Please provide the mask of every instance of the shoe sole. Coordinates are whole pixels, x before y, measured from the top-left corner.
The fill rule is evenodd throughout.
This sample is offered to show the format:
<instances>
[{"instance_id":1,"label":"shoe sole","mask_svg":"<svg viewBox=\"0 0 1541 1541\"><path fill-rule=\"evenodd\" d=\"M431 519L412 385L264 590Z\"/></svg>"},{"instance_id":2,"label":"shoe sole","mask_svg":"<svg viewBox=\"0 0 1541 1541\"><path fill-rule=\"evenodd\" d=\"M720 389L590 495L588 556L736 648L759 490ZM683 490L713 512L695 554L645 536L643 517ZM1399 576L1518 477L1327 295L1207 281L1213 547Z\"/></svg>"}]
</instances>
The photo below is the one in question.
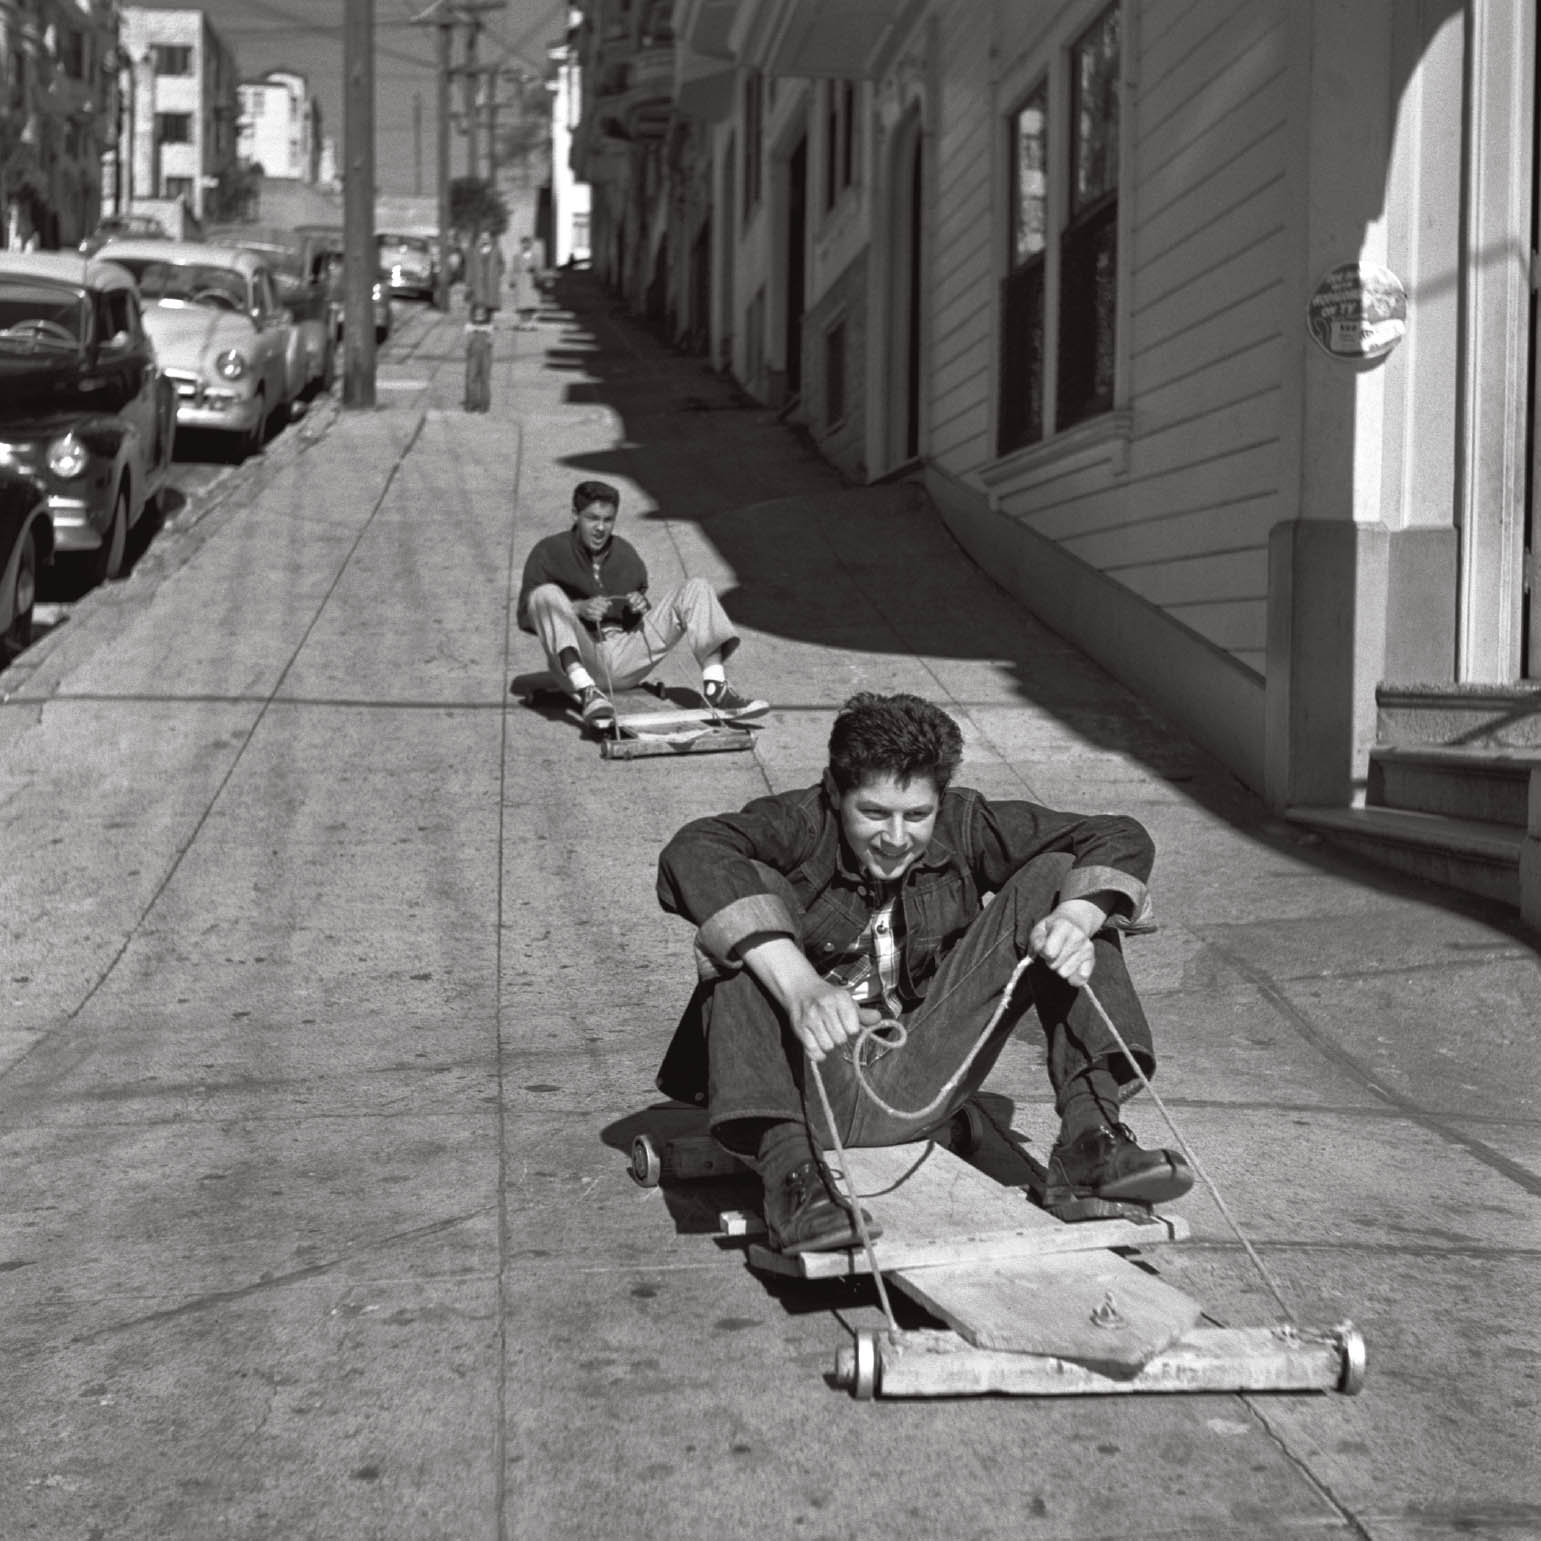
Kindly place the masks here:
<instances>
[{"instance_id":1,"label":"shoe sole","mask_svg":"<svg viewBox=\"0 0 1541 1541\"><path fill-rule=\"evenodd\" d=\"M769 702L754 705L738 710L722 710L711 708L717 720L726 721L744 721L757 719L766 716L771 709Z\"/></svg>"},{"instance_id":2,"label":"shoe sole","mask_svg":"<svg viewBox=\"0 0 1541 1541\"><path fill-rule=\"evenodd\" d=\"M1134 1203L1146 1206L1172 1201L1186 1194L1193 1186L1194 1176L1186 1163L1169 1163L1165 1166L1130 1175L1112 1182L1095 1186L1073 1186L1051 1187L1044 1192L1044 1208L1051 1209L1081 1200L1099 1200Z\"/></svg>"},{"instance_id":3,"label":"shoe sole","mask_svg":"<svg viewBox=\"0 0 1541 1541\"><path fill-rule=\"evenodd\" d=\"M798 1256L806 1253L854 1249L861 1246L861 1238L854 1223L843 1231L807 1239L788 1246L777 1246L775 1250L785 1256ZM876 1241L882 1234L882 1226L869 1220L867 1230L868 1238Z\"/></svg>"}]
</instances>

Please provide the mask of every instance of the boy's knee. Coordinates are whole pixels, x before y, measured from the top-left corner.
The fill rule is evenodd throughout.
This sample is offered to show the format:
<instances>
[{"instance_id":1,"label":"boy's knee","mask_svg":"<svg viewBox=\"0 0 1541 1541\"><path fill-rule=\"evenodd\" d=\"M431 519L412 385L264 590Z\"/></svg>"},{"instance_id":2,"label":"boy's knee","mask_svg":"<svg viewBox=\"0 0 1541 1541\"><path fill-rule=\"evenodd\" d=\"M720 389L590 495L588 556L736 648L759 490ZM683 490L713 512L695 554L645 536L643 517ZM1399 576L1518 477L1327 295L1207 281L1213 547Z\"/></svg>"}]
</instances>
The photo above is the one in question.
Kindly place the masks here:
<instances>
[{"instance_id":1,"label":"boy's knee","mask_svg":"<svg viewBox=\"0 0 1541 1541\"><path fill-rule=\"evenodd\" d=\"M540 611L562 613L572 613L571 602L563 589L555 583L548 583L537 586L529 593L527 604L531 612Z\"/></svg>"}]
</instances>

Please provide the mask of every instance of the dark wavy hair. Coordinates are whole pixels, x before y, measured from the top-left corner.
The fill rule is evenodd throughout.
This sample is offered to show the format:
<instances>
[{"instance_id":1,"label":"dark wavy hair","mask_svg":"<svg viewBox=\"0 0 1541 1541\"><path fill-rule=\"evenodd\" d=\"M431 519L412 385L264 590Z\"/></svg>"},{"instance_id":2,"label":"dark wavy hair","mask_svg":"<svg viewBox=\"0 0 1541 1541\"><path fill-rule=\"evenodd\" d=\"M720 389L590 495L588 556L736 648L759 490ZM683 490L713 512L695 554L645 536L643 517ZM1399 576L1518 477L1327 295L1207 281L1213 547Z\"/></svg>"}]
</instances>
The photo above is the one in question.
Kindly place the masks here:
<instances>
[{"instance_id":1,"label":"dark wavy hair","mask_svg":"<svg viewBox=\"0 0 1541 1541\"><path fill-rule=\"evenodd\" d=\"M580 513L593 502L604 502L619 508L620 492L613 486L600 480L585 480L575 486L573 494L573 510L575 514Z\"/></svg>"},{"instance_id":2,"label":"dark wavy hair","mask_svg":"<svg viewBox=\"0 0 1541 1541\"><path fill-rule=\"evenodd\" d=\"M963 746L960 728L949 715L930 702L910 694L881 695L865 691L850 697L837 716L829 740L829 771L842 795L877 777L889 776L902 784L920 777L932 780L939 795L948 788L961 762Z\"/></svg>"}]
</instances>

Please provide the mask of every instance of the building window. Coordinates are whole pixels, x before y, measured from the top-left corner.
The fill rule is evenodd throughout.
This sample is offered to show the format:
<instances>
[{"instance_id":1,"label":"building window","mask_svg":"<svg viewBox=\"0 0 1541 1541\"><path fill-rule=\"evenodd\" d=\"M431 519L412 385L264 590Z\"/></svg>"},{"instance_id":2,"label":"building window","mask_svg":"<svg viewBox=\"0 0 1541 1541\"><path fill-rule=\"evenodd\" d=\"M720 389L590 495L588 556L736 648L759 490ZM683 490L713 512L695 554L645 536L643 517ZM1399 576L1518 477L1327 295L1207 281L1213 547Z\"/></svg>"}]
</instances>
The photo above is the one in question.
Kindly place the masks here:
<instances>
[{"instance_id":1,"label":"building window","mask_svg":"<svg viewBox=\"0 0 1541 1541\"><path fill-rule=\"evenodd\" d=\"M744 84L744 193L743 212L746 221L759 205L762 191L764 90L764 78L759 72L751 72L746 76Z\"/></svg>"},{"instance_id":2,"label":"building window","mask_svg":"<svg viewBox=\"0 0 1541 1541\"><path fill-rule=\"evenodd\" d=\"M824 428L831 432L845 421L847 409L846 399L847 333L843 318L830 327L824 334Z\"/></svg>"},{"instance_id":3,"label":"building window","mask_svg":"<svg viewBox=\"0 0 1541 1541\"><path fill-rule=\"evenodd\" d=\"M192 74L192 49L190 45L154 44L152 50L154 73L159 76L187 76Z\"/></svg>"},{"instance_id":4,"label":"building window","mask_svg":"<svg viewBox=\"0 0 1541 1541\"><path fill-rule=\"evenodd\" d=\"M1116 362L1117 244L1121 70L1120 12L1117 3L1105 9L1070 45L1063 97L1041 80L1007 118L1009 172L1006 273L1001 288L1001 342L997 448L1001 455L1041 440L1052 426L1059 431L1113 408ZM1055 369L1046 366L1052 348Z\"/></svg>"},{"instance_id":5,"label":"building window","mask_svg":"<svg viewBox=\"0 0 1541 1541\"><path fill-rule=\"evenodd\" d=\"M1040 83L1010 117L1010 249L1001 298L1001 343L998 453L1005 454L1043 437L1047 207L1046 151L1047 85Z\"/></svg>"},{"instance_id":6,"label":"building window","mask_svg":"<svg viewBox=\"0 0 1541 1541\"><path fill-rule=\"evenodd\" d=\"M855 182L857 121L856 106L857 95L855 82L831 80L824 85L824 127L825 131L824 206L826 212L833 209L840 197Z\"/></svg>"},{"instance_id":7,"label":"building window","mask_svg":"<svg viewBox=\"0 0 1541 1541\"><path fill-rule=\"evenodd\" d=\"M190 205L193 201L194 185L194 178L183 176L169 176L163 179L163 197L170 199L185 199Z\"/></svg>"},{"instance_id":8,"label":"building window","mask_svg":"<svg viewBox=\"0 0 1541 1541\"><path fill-rule=\"evenodd\" d=\"M1064 428L1113 406L1117 285L1117 226L1119 165L1120 21L1118 5L1110 7L1074 44L1070 58L1070 168L1067 219L1061 238L1060 327L1058 354L1057 427Z\"/></svg>"},{"instance_id":9,"label":"building window","mask_svg":"<svg viewBox=\"0 0 1541 1541\"><path fill-rule=\"evenodd\" d=\"M192 138L192 116L187 113L158 113L156 117L156 132L157 142L161 144L183 144L190 143Z\"/></svg>"}]
</instances>

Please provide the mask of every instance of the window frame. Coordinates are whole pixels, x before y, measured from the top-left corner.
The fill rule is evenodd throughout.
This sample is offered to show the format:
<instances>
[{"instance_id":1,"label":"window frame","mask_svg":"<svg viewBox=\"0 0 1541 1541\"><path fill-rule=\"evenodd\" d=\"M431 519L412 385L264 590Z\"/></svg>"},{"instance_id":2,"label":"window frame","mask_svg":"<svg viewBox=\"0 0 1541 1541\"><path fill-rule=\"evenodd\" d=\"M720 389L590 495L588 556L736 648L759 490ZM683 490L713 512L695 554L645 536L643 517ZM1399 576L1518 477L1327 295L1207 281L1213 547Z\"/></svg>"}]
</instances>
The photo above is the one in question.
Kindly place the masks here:
<instances>
[{"instance_id":1,"label":"window frame","mask_svg":"<svg viewBox=\"0 0 1541 1541\"><path fill-rule=\"evenodd\" d=\"M743 151L742 222L745 227L761 205L763 195L764 148L766 107L764 74L757 70L750 70L744 76L743 109L744 128Z\"/></svg>"},{"instance_id":2,"label":"window frame","mask_svg":"<svg viewBox=\"0 0 1541 1541\"><path fill-rule=\"evenodd\" d=\"M844 197L857 183L859 120L859 100L857 82L851 79L831 78L823 81L821 119L824 139L823 162L822 213L831 214Z\"/></svg>"},{"instance_id":3,"label":"window frame","mask_svg":"<svg viewBox=\"0 0 1541 1541\"><path fill-rule=\"evenodd\" d=\"M995 401L995 458L1034 452L1051 454L1055 442L1072 433L1077 441L1100 432L1099 423L1118 428L1126 415L1129 293L1128 227L1131 205L1122 185L1130 167L1131 55L1130 7L1121 0L1100 0L1080 6L1005 73L998 93L1000 165L997 199L1004 216L995 244L998 281ZM1022 377L1012 378L1022 361L1011 352L1021 323L1007 321L1013 306L1011 286L1031 264L1017 261L1016 242L1019 218L1017 150L1017 120L1041 91L1044 99L1044 231L1040 266L1041 344L1036 421L1023 421ZM1072 78L1076 53L1115 12L1119 19L1114 103L1117 119L1110 137L1113 168L1111 185L1079 207L1074 207L1076 126L1079 86ZM1103 224L1111 265L1112 303L1103 310L1110 332L1111 369L1100 390L1080 390L1066 332L1067 266L1078 238L1089 243L1100 220ZM1085 324L1084 314L1067 318L1069 327Z\"/></svg>"},{"instance_id":4,"label":"window frame","mask_svg":"<svg viewBox=\"0 0 1541 1541\"><path fill-rule=\"evenodd\" d=\"M155 135L157 145L173 144L178 145L194 143L194 115L189 112L156 112ZM186 130L178 137L169 137L166 131L170 123L177 123Z\"/></svg>"}]
</instances>

